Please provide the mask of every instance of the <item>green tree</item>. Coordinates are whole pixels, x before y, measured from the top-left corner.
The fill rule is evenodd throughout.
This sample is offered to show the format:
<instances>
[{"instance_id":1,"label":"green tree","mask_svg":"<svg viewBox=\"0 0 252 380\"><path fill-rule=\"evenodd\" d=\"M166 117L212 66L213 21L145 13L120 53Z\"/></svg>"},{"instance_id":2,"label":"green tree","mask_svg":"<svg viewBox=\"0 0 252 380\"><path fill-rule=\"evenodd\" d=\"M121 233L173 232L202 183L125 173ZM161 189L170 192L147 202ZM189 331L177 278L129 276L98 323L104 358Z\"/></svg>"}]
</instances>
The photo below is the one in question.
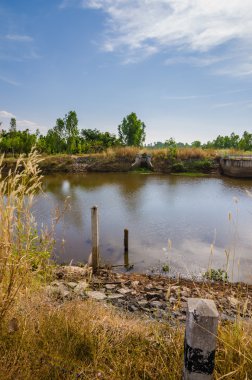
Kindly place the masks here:
<instances>
[{"instance_id":1,"label":"green tree","mask_svg":"<svg viewBox=\"0 0 252 380\"><path fill-rule=\"evenodd\" d=\"M192 147L196 148L200 148L201 146L201 142L198 140L196 140L192 142L191 145Z\"/></svg>"},{"instance_id":2,"label":"green tree","mask_svg":"<svg viewBox=\"0 0 252 380\"><path fill-rule=\"evenodd\" d=\"M70 153L76 153L78 149L78 139L79 135L78 124L78 120L77 115L75 111L69 111L65 116L63 121L64 123L65 132L67 148L67 152ZM60 120L60 124L62 124L62 120Z\"/></svg>"},{"instance_id":3,"label":"green tree","mask_svg":"<svg viewBox=\"0 0 252 380\"><path fill-rule=\"evenodd\" d=\"M146 135L145 134L145 129L146 127L144 123L139 119L138 119L136 114L132 112L132 113L125 117L122 122L118 127L119 138L122 143L123 144L129 146L141 146L145 140Z\"/></svg>"},{"instance_id":4,"label":"green tree","mask_svg":"<svg viewBox=\"0 0 252 380\"><path fill-rule=\"evenodd\" d=\"M16 132L16 119L15 118L11 118L10 121L10 125L9 132Z\"/></svg>"}]
</instances>

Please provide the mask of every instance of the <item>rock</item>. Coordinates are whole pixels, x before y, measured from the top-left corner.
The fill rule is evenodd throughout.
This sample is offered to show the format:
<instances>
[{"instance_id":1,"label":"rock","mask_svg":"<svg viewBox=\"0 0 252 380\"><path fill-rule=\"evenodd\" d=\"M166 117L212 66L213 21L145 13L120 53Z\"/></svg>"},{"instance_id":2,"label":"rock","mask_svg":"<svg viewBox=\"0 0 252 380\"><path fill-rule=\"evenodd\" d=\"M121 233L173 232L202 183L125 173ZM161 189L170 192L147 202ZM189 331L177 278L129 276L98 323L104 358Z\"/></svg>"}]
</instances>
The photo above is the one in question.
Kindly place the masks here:
<instances>
[{"instance_id":1,"label":"rock","mask_svg":"<svg viewBox=\"0 0 252 380\"><path fill-rule=\"evenodd\" d=\"M134 312L138 311L138 308L134 305L129 305L128 310L132 312Z\"/></svg>"},{"instance_id":2,"label":"rock","mask_svg":"<svg viewBox=\"0 0 252 380\"><path fill-rule=\"evenodd\" d=\"M99 300L103 300L107 298L107 296L103 293L99 291L87 291L86 293L88 297L94 299Z\"/></svg>"},{"instance_id":3,"label":"rock","mask_svg":"<svg viewBox=\"0 0 252 380\"><path fill-rule=\"evenodd\" d=\"M132 281L131 284L132 287L135 288L139 285L139 281Z\"/></svg>"},{"instance_id":4,"label":"rock","mask_svg":"<svg viewBox=\"0 0 252 380\"><path fill-rule=\"evenodd\" d=\"M231 296L232 297L228 297L228 299L232 307L237 307L240 303L241 302L237 299Z\"/></svg>"},{"instance_id":5,"label":"rock","mask_svg":"<svg viewBox=\"0 0 252 380\"><path fill-rule=\"evenodd\" d=\"M85 267L71 266L63 266L58 268L55 273L58 279L65 278L78 279L86 277L89 278L92 272L92 268L91 268L86 265Z\"/></svg>"},{"instance_id":6,"label":"rock","mask_svg":"<svg viewBox=\"0 0 252 380\"><path fill-rule=\"evenodd\" d=\"M74 293L75 293L79 295L81 295L85 294L86 290L88 289L89 285L86 281L82 281L78 283L74 289Z\"/></svg>"},{"instance_id":7,"label":"rock","mask_svg":"<svg viewBox=\"0 0 252 380\"><path fill-rule=\"evenodd\" d=\"M144 287L145 292L146 291L148 291L153 289L153 285L150 283L148 284Z\"/></svg>"},{"instance_id":8,"label":"rock","mask_svg":"<svg viewBox=\"0 0 252 380\"><path fill-rule=\"evenodd\" d=\"M124 295L120 294L110 294L112 295L108 295L107 298L109 300L114 300L119 299L124 297Z\"/></svg>"},{"instance_id":9,"label":"rock","mask_svg":"<svg viewBox=\"0 0 252 380\"><path fill-rule=\"evenodd\" d=\"M139 306L145 308L147 306L148 302L144 300L140 300L138 301L137 301Z\"/></svg>"},{"instance_id":10,"label":"rock","mask_svg":"<svg viewBox=\"0 0 252 380\"><path fill-rule=\"evenodd\" d=\"M107 290L112 290L116 288L116 285L114 284L106 284L105 287Z\"/></svg>"},{"instance_id":11,"label":"rock","mask_svg":"<svg viewBox=\"0 0 252 380\"><path fill-rule=\"evenodd\" d=\"M175 304L177 301L177 299L173 297L171 297L170 296L169 301L171 304Z\"/></svg>"},{"instance_id":12,"label":"rock","mask_svg":"<svg viewBox=\"0 0 252 380\"><path fill-rule=\"evenodd\" d=\"M58 288L60 298L64 299L65 298L70 298L69 295L70 297L70 292L67 287L63 284L61 284Z\"/></svg>"},{"instance_id":13,"label":"rock","mask_svg":"<svg viewBox=\"0 0 252 380\"><path fill-rule=\"evenodd\" d=\"M163 305L163 303L159 301L153 301L149 303L152 308L161 308Z\"/></svg>"},{"instance_id":14,"label":"rock","mask_svg":"<svg viewBox=\"0 0 252 380\"><path fill-rule=\"evenodd\" d=\"M128 288L122 288L120 289L119 289L116 291L123 295L130 293L132 291Z\"/></svg>"},{"instance_id":15,"label":"rock","mask_svg":"<svg viewBox=\"0 0 252 380\"><path fill-rule=\"evenodd\" d=\"M79 283L73 282L68 282L67 285L69 287L72 289L74 289L78 284Z\"/></svg>"},{"instance_id":16,"label":"rock","mask_svg":"<svg viewBox=\"0 0 252 380\"><path fill-rule=\"evenodd\" d=\"M60 299L69 298L67 297L71 294L70 293L67 288L64 284L60 284L59 286L52 286L50 285L46 287L46 291L49 297L51 297L56 299Z\"/></svg>"},{"instance_id":17,"label":"rock","mask_svg":"<svg viewBox=\"0 0 252 380\"><path fill-rule=\"evenodd\" d=\"M154 292L150 292L146 294L146 296L147 300L156 299L161 299L163 298L163 294L161 293Z\"/></svg>"},{"instance_id":18,"label":"rock","mask_svg":"<svg viewBox=\"0 0 252 380\"><path fill-rule=\"evenodd\" d=\"M170 289L171 291L176 292L179 290L180 290L180 286L174 286L176 285L170 287Z\"/></svg>"}]
</instances>

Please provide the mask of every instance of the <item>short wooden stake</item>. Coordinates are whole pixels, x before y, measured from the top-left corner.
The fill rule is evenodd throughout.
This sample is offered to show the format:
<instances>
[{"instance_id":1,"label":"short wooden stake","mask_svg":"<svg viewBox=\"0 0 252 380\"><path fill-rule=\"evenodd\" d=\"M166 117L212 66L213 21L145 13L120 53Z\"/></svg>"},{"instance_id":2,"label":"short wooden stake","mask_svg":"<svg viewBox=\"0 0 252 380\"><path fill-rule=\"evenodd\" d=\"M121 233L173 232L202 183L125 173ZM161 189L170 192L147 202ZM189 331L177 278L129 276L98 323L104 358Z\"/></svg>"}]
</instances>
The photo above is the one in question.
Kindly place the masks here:
<instances>
[{"instance_id":1,"label":"short wooden stake","mask_svg":"<svg viewBox=\"0 0 252 380\"><path fill-rule=\"evenodd\" d=\"M124 265L126 269L129 267L129 256L128 251L125 251L124 254Z\"/></svg>"},{"instance_id":2,"label":"short wooden stake","mask_svg":"<svg viewBox=\"0 0 252 380\"><path fill-rule=\"evenodd\" d=\"M124 251L127 252L128 252L128 235L129 237L128 229L124 229Z\"/></svg>"},{"instance_id":3,"label":"short wooden stake","mask_svg":"<svg viewBox=\"0 0 252 380\"><path fill-rule=\"evenodd\" d=\"M92 235L92 266L94 273L99 267L99 238L98 219L98 210L97 206L95 206L91 208L91 215Z\"/></svg>"},{"instance_id":4,"label":"short wooden stake","mask_svg":"<svg viewBox=\"0 0 252 380\"><path fill-rule=\"evenodd\" d=\"M186 326L184 348L184 361L183 380L213 380L213 375L215 360L216 341L219 315L214 301L206 299L188 298Z\"/></svg>"}]
</instances>

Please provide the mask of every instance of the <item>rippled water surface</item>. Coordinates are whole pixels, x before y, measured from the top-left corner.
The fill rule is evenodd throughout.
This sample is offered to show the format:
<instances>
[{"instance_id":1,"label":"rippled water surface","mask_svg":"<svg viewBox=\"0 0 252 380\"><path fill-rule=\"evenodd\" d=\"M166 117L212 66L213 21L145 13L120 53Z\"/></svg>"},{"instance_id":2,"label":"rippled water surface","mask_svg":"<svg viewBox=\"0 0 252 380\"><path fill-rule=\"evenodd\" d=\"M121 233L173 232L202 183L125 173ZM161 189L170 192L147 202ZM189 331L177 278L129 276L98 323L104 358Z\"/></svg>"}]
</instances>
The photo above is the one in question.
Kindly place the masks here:
<instances>
[{"instance_id":1,"label":"rippled water surface","mask_svg":"<svg viewBox=\"0 0 252 380\"><path fill-rule=\"evenodd\" d=\"M163 175L131 173L88 173L86 174L61 174L51 175L44 178L44 195L37 196L36 211L38 219L48 223L52 210L58 207L63 208L66 197L70 197L71 210L66 211L56 230L57 243L56 248L57 260L61 262L80 262L87 261L91 251L90 208L94 205L99 206L100 222L100 248L103 261L115 265L124 264L123 245L123 228L129 228L129 261L134 264L134 270L144 272L153 268L161 269L164 263L168 263L172 273L193 274L204 273L211 262L214 268L226 268L228 256L229 275L234 281L238 279L252 283L252 199L247 195L246 190L252 191L252 180L244 180L225 178L213 178L203 177L197 178Z\"/></svg>"}]
</instances>

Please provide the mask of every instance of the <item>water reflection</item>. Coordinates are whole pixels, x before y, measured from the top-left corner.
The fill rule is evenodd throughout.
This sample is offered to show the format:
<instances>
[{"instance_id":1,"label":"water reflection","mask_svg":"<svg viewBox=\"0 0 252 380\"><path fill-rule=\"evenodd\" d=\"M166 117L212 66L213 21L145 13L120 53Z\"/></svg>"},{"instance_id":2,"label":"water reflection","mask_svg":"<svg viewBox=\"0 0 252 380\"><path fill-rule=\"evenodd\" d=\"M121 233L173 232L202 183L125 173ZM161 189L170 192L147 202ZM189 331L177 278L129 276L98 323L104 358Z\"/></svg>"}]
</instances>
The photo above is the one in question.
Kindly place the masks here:
<instances>
[{"instance_id":1,"label":"water reflection","mask_svg":"<svg viewBox=\"0 0 252 380\"><path fill-rule=\"evenodd\" d=\"M101 250L104 261L114 264L123 264L123 230L128 227L130 247L128 260L135 263L135 270L144 271L153 266L162 266L166 259L164 252L169 238L172 242L173 252L170 263L174 271L195 273L206 269L209 261L210 247L214 243L214 266L220 268L225 266L226 259L225 250L236 251L236 262L240 257L239 274L237 269L234 280L239 276L248 281L250 273L252 239L250 231L252 220L252 199L246 195L245 190L252 190L252 180L247 181L225 178L201 178L179 177L164 175L145 175L133 173L89 173L85 174L61 174L46 176L44 180L44 194L37 197L37 213L42 220L49 220L51 207L63 206L66 197L70 197L71 209L67 211L57 230L57 254L60 261L86 261L91 251L90 208L95 204L99 207L100 217Z\"/></svg>"}]
</instances>

